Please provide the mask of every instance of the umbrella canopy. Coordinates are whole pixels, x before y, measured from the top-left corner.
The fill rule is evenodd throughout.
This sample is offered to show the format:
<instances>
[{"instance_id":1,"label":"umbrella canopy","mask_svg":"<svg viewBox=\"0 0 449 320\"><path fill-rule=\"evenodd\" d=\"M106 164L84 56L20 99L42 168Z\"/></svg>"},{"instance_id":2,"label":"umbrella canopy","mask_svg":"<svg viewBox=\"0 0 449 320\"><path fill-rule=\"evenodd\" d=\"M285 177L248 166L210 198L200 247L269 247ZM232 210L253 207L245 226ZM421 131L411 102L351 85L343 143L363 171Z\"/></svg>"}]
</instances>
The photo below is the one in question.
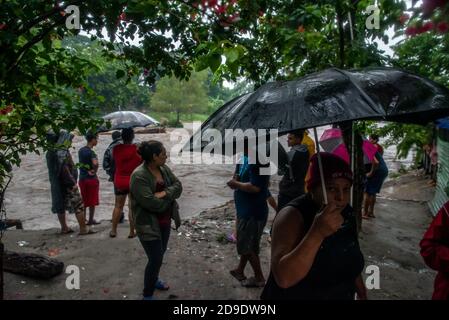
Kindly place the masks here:
<instances>
[{"instance_id":1,"label":"umbrella canopy","mask_svg":"<svg viewBox=\"0 0 449 320\"><path fill-rule=\"evenodd\" d=\"M255 91L238 97L228 102L211 115L207 121L202 125L201 130L212 128L217 129L225 136L225 129L278 129L281 134L292 130L309 128L352 120L371 119L417 123L425 123L449 115L449 89L442 86L428 79L398 69L381 67L347 71L334 68L311 74L297 80L268 83L262 86Z\"/></svg>"},{"instance_id":2,"label":"umbrella canopy","mask_svg":"<svg viewBox=\"0 0 449 320\"><path fill-rule=\"evenodd\" d=\"M255 91L235 98L224 105L209 117L199 130L203 132L208 129L215 129L219 130L224 140L231 132L225 129L276 129L282 134L297 129L304 129L352 120L371 119L417 123L425 123L449 115L449 89L442 86L428 79L398 69L381 67L347 71L334 68L311 74L297 80L268 83L262 86ZM195 139L202 140L197 131L183 149L193 151L195 146L200 146L200 152L204 145L203 142L192 143Z\"/></svg>"},{"instance_id":3,"label":"umbrella canopy","mask_svg":"<svg viewBox=\"0 0 449 320\"><path fill-rule=\"evenodd\" d=\"M371 99L375 103L383 108L385 112L385 120L389 121L409 123L424 124L438 119L445 116L449 115L449 89L429 79L401 70L393 68L369 68L348 72L355 83L362 88Z\"/></svg>"},{"instance_id":4,"label":"umbrella canopy","mask_svg":"<svg viewBox=\"0 0 449 320\"><path fill-rule=\"evenodd\" d=\"M332 128L324 131L319 141L324 151L332 153L340 157L344 160L349 164L350 160L349 154L343 140L343 135L341 129L336 128ZM373 144L366 140L363 140L362 147L363 152L364 156L364 163L367 164L372 163L372 161L375 156L377 149Z\"/></svg>"},{"instance_id":5,"label":"umbrella canopy","mask_svg":"<svg viewBox=\"0 0 449 320\"><path fill-rule=\"evenodd\" d=\"M277 129L281 134L298 129L314 128L325 125L355 120L370 119L415 123L425 123L449 115L449 89L430 80L398 69L381 67L347 71L334 68L311 74L298 80L267 83L251 93L240 96L225 104L214 113L209 118L184 146L183 151L202 151L204 145L200 134L208 129L217 129L225 142L228 135L234 135L230 129ZM322 171L320 157L318 157L321 173ZM322 183L324 191L324 181Z\"/></svg>"},{"instance_id":6,"label":"umbrella canopy","mask_svg":"<svg viewBox=\"0 0 449 320\"><path fill-rule=\"evenodd\" d=\"M147 115L140 112L134 111L119 111L108 114L102 118L106 121L104 122L111 121L111 127L107 129L104 125L99 131L117 130L127 128L141 127L145 127L151 125L157 125L160 123L153 118Z\"/></svg>"},{"instance_id":7,"label":"umbrella canopy","mask_svg":"<svg viewBox=\"0 0 449 320\"><path fill-rule=\"evenodd\" d=\"M288 81L268 83L259 88L255 92L243 95L232 100L216 111L204 124L202 129L214 128L219 130L230 129L240 129L244 130L253 128L268 129L277 129L282 133L297 129L314 127L344 121L360 119L378 118L385 115L384 109L378 104L374 103L370 97L358 86L348 74L348 72L333 68L318 72L294 81Z\"/></svg>"}]
</instances>

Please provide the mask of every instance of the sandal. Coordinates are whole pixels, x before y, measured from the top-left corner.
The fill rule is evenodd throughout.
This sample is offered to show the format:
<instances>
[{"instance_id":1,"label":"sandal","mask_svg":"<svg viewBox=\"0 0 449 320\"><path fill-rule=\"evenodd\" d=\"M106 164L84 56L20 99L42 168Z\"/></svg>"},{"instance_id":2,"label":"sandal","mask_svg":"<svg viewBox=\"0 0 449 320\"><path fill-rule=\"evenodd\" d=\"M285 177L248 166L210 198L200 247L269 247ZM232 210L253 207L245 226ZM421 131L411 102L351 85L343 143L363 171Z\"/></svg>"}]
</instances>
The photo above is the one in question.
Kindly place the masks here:
<instances>
[{"instance_id":1,"label":"sandal","mask_svg":"<svg viewBox=\"0 0 449 320\"><path fill-rule=\"evenodd\" d=\"M228 234L226 237L226 239L228 242L235 243L237 242L237 240L234 234L232 233L233 234Z\"/></svg>"},{"instance_id":2,"label":"sandal","mask_svg":"<svg viewBox=\"0 0 449 320\"><path fill-rule=\"evenodd\" d=\"M251 287L260 288L265 286L265 281L257 281L255 277L253 277L246 279L241 282L242 286L247 287Z\"/></svg>"},{"instance_id":3,"label":"sandal","mask_svg":"<svg viewBox=\"0 0 449 320\"><path fill-rule=\"evenodd\" d=\"M235 270L231 270L230 272L231 276L232 276L239 281L242 281L247 279L247 277L243 274L240 273Z\"/></svg>"},{"instance_id":4,"label":"sandal","mask_svg":"<svg viewBox=\"0 0 449 320\"><path fill-rule=\"evenodd\" d=\"M70 228L65 231L61 231L60 234L63 235L70 234L76 232L72 229Z\"/></svg>"},{"instance_id":5,"label":"sandal","mask_svg":"<svg viewBox=\"0 0 449 320\"><path fill-rule=\"evenodd\" d=\"M98 225L102 223L100 222L98 222L95 220L91 221L88 221L90 222L86 223L87 226L94 225Z\"/></svg>"},{"instance_id":6,"label":"sandal","mask_svg":"<svg viewBox=\"0 0 449 320\"><path fill-rule=\"evenodd\" d=\"M156 289L163 290L165 291L170 289L170 287L163 281L158 279L156 282L155 287Z\"/></svg>"},{"instance_id":7,"label":"sandal","mask_svg":"<svg viewBox=\"0 0 449 320\"><path fill-rule=\"evenodd\" d=\"M80 236L87 235L89 235L97 233L96 231L89 229L89 231L82 233L81 232L77 234Z\"/></svg>"}]
</instances>

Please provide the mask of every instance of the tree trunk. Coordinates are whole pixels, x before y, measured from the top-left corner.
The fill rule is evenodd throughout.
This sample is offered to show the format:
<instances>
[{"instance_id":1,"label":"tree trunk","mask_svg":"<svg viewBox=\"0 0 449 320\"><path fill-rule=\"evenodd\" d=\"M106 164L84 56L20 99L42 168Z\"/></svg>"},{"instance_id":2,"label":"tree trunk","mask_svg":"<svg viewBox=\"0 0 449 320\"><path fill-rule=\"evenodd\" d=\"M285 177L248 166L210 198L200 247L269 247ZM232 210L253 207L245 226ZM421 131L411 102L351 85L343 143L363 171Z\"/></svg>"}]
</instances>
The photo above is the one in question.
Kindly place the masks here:
<instances>
[{"instance_id":1,"label":"tree trunk","mask_svg":"<svg viewBox=\"0 0 449 320\"><path fill-rule=\"evenodd\" d=\"M4 270L16 274L24 275L32 278L49 279L62 273L64 268L64 263L57 260L42 255L26 253L18 253L6 251L4 254L2 261Z\"/></svg>"},{"instance_id":2,"label":"tree trunk","mask_svg":"<svg viewBox=\"0 0 449 320\"><path fill-rule=\"evenodd\" d=\"M345 37L343 25L343 19L344 19L342 10L341 5L341 0L337 0L336 2L336 6L337 22L339 34L339 66L340 68L344 68L345 64L345 49L344 51L345 43Z\"/></svg>"},{"instance_id":3,"label":"tree trunk","mask_svg":"<svg viewBox=\"0 0 449 320\"><path fill-rule=\"evenodd\" d=\"M353 202L352 207L353 207L357 222L357 230L360 232L362 225L362 211L364 191L364 183L365 175L363 159L364 157L362 147L362 138L359 133L355 133L354 142L354 147L355 151L354 155L353 190L352 196ZM352 153L352 138L353 122L351 121L346 123L342 123L340 127L343 133L344 142L347 147L349 155L353 154Z\"/></svg>"}]
</instances>

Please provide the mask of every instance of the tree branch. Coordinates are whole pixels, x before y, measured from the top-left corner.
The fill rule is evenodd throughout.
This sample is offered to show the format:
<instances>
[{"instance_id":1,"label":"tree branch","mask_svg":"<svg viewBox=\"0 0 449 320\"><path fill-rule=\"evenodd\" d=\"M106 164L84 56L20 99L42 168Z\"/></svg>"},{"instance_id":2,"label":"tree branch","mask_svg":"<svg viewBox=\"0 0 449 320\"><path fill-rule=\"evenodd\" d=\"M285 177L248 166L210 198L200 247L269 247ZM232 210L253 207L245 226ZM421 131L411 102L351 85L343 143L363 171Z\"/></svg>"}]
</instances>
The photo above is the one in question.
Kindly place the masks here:
<instances>
[{"instance_id":1,"label":"tree branch","mask_svg":"<svg viewBox=\"0 0 449 320\"><path fill-rule=\"evenodd\" d=\"M50 17L56 13L60 14L58 13L61 11L65 11L65 10L68 6L73 5L81 4L83 2L81 1L73 1L71 2L66 4L60 7L54 7L50 10L41 15L25 24L18 26L17 31L18 31L17 36L21 35L35 26L39 23Z\"/></svg>"},{"instance_id":2,"label":"tree branch","mask_svg":"<svg viewBox=\"0 0 449 320\"><path fill-rule=\"evenodd\" d=\"M11 64L7 70L7 74L8 73L15 69L20 62L26 52L26 51L39 42L43 40L44 37L54 29L57 25L58 25L66 19L62 16L59 20L52 24L48 27L44 29L43 29L42 33L35 37L23 46L17 53L17 59Z\"/></svg>"},{"instance_id":3,"label":"tree branch","mask_svg":"<svg viewBox=\"0 0 449 320\"><path fill-rule=\"evenodd\" d=\"M340 68L344 68L345 64L345 49L344 51L345 43L344 35L343 20L343 14L341 6L341 1L337 0L336 3L337 22L338 26L339 36L339 55L340 61L339 66Z\"/></svg>"}]
</instances>

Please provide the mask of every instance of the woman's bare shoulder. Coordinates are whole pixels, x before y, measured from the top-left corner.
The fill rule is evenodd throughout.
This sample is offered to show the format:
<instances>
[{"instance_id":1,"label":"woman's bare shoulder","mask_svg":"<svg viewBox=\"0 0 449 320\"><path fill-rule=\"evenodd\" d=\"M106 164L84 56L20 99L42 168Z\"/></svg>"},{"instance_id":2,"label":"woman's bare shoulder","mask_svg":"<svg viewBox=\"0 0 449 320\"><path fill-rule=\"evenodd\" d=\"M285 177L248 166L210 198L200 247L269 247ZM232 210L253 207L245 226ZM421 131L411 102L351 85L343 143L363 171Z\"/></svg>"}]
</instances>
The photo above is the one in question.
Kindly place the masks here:
<instances>
[{"instance_id":1,"label":"woman's bare shoulder","mask_svg":"<svg viewBox=\"0 0 449 320\"><path fill-rule=\"evenodd\" d=\"M299 229L303 224L304 223L302 215L299 209L291 206L287 206L282 209L277 215L274 222L274 228L279 227L277 228L282 228L282 230L286 230Z\"/></svg>"}]
</instances>

